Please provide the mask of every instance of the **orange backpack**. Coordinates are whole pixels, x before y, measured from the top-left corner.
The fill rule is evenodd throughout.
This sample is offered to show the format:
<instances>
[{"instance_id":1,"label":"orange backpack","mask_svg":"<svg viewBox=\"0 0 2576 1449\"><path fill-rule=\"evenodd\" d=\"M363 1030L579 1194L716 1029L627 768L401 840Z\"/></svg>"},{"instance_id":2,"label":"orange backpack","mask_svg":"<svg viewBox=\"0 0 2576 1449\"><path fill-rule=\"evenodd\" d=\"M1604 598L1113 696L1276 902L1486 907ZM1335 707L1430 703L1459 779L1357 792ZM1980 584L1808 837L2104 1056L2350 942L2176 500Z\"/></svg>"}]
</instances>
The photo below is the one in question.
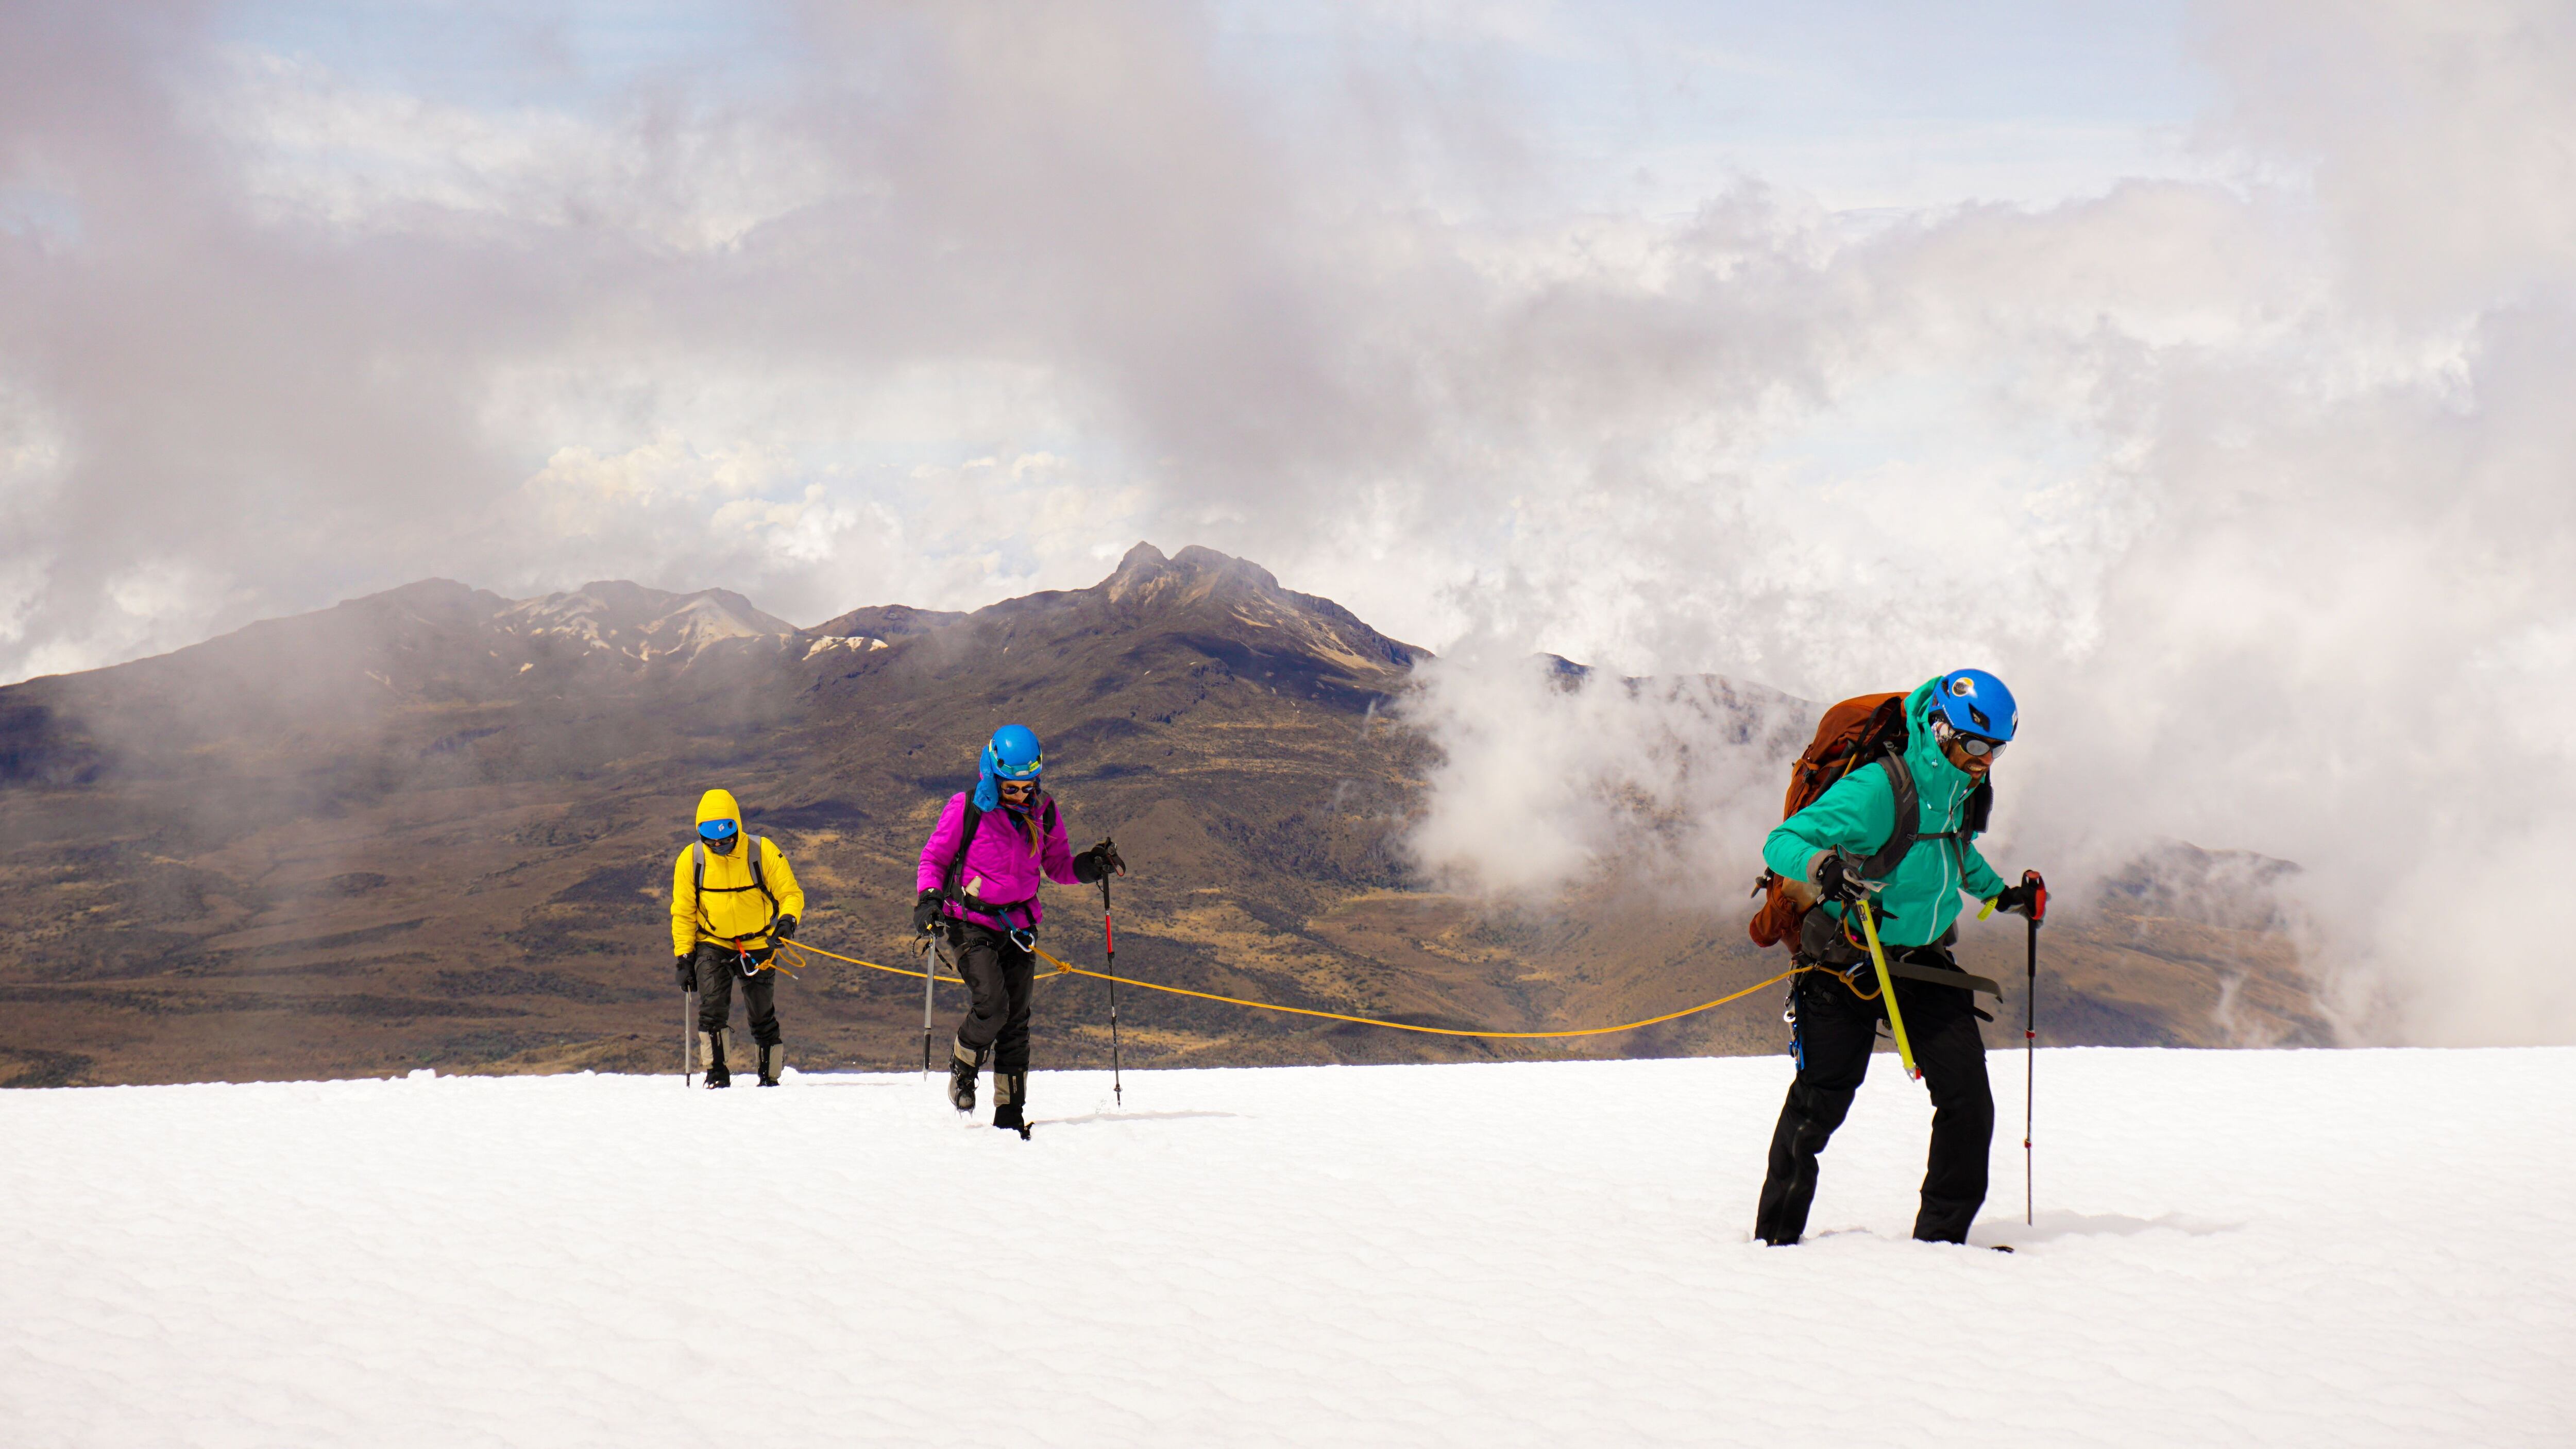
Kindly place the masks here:
<instances>
[{"instance_id":1,"label":"orange backpack","mask_svg":"<svg viewBox=\"0 0 2576 1449\"><path fill-rule=\"evenodd\" d=\"M1782 815L1784 820L1802 810L1853 769L1883 756L1891 745L1901 749L1908 733L1903 714L1904 692L1860 695L1835 704L1824 713L1810 744L1793 766ZM1801 922L1813 904L1802 891L1791 893L1791 882L1767 869L1751 893L1765 899L1747 927L1753 942L1764 947L1797 940Z\"/></svg>"}]
</instances>

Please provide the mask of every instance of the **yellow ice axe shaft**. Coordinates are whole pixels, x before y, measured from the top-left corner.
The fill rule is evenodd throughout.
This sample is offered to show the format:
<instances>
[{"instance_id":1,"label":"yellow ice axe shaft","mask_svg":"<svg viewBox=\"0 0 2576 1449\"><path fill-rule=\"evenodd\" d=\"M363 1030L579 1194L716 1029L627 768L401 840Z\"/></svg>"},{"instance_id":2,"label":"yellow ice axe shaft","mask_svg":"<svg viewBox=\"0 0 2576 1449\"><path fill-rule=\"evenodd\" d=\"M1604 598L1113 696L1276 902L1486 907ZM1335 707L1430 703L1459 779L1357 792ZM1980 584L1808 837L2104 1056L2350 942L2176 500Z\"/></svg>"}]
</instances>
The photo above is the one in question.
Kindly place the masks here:
<instances>
[{"instance_id":1,"label":"yellow ice axe shaft","mask_svg":"<svg viewBox=\"0 0 2576 1449\"><path fill-rule=\"evenodd\" d=\"M1885 1005L1901 1064L1908 1077L1919 1081L1921 1074L1915 1063L1894 987L1874 925L1874 915L1866 899L1856 902L1875 969L1881 998Z\"/></svg>"}]
</instances>

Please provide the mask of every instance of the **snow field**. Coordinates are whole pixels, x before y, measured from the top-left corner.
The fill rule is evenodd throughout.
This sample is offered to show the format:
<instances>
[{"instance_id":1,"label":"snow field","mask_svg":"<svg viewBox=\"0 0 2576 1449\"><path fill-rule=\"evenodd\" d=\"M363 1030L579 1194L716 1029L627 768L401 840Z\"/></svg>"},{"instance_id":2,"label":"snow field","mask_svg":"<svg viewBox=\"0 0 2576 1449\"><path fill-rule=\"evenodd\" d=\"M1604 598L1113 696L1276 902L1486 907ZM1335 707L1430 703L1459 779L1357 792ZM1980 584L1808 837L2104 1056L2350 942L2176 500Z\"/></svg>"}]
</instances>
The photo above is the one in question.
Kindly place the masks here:
<instances>
[{"instance_id":1,"label":"snow field","mask_svg":"<svg viewBox=\"0 0 2576 1449\"><path fill-rule=\"evenodd\" d=\"M778 1091L684 1092L675 1076L408 1080L0 1093L0 1442L12 1446L1053 1445L2072 1444L2567 1445L2576 1411L2576 1049L2221 1053L2073 1050L2040 1054L2039 1224L2021 1225L2020 1060L1998 1054L1995 1188L1976 1238L2016 1244L2014 1256L1907 1242L1930 1108L1884 1054L1830 1152L1808 1243L1780 1251L1747 1241L1769 1130L1789 1073L1785 1058L1131 1073L1121 1113L1102 1073L1034 1074L1035 1140L960 1123L922 1077L795 1075Z\"/></svg>"}]
</instances>

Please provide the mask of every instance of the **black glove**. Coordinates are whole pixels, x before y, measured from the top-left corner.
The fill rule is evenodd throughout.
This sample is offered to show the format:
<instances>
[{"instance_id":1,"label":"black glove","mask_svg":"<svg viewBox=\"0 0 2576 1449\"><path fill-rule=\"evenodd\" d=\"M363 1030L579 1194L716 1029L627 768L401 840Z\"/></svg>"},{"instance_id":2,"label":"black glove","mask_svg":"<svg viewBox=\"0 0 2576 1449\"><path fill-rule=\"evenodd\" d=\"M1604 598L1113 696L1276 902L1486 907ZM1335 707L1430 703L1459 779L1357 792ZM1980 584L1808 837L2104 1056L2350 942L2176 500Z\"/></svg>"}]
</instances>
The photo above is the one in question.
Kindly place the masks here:
<instances>
[{"instance_id":1,"label":"black glove","mask_svg":"<svg viewBox=\"0 0 2576 1449\"><path fill-rule=\"evenodd\" d=\"M2043 879L2037 871L2026 871L2020 884L2005 888L1994 900L1999 909L2021 914L2035 923L2044 921L2047 907L2048 893Z\"/></svg>"},{"instance_id":2,"label":"black glove","mask_svg":"<svg viewBox=\"0 0 2576 1449\"><path fill-rule=\"evenodd\" d=\"M1808 873L1810 882L1816 889L1820 900L1846 904L1861 899L1867 894L1869 883L1863 881L1857 872L1857 863L1838 850L1821 852L1811 862Z\"/></svg>"},{"instance_id":3,"label":"black glove","mask_svg":"<svg viewBox=\"0 0 2576 1449\"><path fill-rule=\"evenodd\" d=\"M1111 838L1105 838L1089 849L1074 857L1072 867L1077 881L1087 884L1095 882L1110 874L1125 875L1126 867Z\"/></svg>"},{"instance_id":4,"label":"black glove","mask_svg":"<svg viewBox=\"0 0 2576 1449\"><path fill-rule=\"evenodd\" d=\"M676 967L679 988L685 992L695 990L696 982L694 967L695 952L677 956Z\"/></svg>"},{"instance_id":5,"label":"black glove","mask_svg":"<svg viewBox=\"0 0 2576 1449\"><path fill-rule=\"evenodd\" d=\"M934 890L923 890L918 895L912 918L915 931L922 934L928 934L933 930L941 912L943 897L941 892Z\"/></svg>"},{"instance_id":6,"label":"black glove","mask_svg":"<svg viewBox=\"0 0 2576 1449\"><path fill-rule=\"evenodd\" d=\"M783 943L793 939L798 928L798 919L795 915L783 913L775 918L769 929L768 934L773 943Z\"/></svg>"}]
</instances>

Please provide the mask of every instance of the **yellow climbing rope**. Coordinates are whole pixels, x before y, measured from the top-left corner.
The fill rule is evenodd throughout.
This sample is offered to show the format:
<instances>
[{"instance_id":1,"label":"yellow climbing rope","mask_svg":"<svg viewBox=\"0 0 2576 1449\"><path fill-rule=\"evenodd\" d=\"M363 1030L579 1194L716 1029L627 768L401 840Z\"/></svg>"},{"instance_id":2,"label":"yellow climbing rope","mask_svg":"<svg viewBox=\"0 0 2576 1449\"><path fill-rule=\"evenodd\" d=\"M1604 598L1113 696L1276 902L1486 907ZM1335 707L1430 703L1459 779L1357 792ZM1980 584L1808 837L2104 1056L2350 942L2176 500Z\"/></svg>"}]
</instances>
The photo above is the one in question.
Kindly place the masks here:
<instances>
[{"instance_id":1,"label":"yellow climbing rope","mask_svg":"<svg viewBox=\"0 0 2576 1449\"><path fill-rule=\"evenodd\" d=\"M811 965L808 956L819 956L857 966L916 979L922 979L931 973L877 963L832 952L803 941L792 940L778 944L778 956L784 956L792 952L796 958L793 962L781 963L774 958L771 964L792 974ZM961 977L951 974L937 975L934 979L964 985Z\"/></svg>"},{"instance_id":2,"label":"yellow climbing rope","mask_svg":"<svg viewBox=\"0 0 2576 1449\"><path fill-rule=\"evenodd\" d=\"M1254 1009L1425 1034L1496 1039L1543 1039L1587 1037L1620 1033L1672 1021L1737 1001L1807 971L1832 971L1822 966L1797 966L1720 998L1659 1016L1611 1026L1545 1031L1503 1031L1445 1028L1255 1001L1161 984L1077 967L1041 950L1032 953L1056 967L1047 977L1066 975L1089 977L1137 988ZM787 967L791 972L810 964L809 955L921 980L927 973L846 956L798 940L780 944L779 953L797 952L797 959ZM936 980L963 983L956 975L936 975Z\"/></svg>"},{"instance_id":3,"label":"yellow climbing rope","mask_svg":"<svg viewBox=\"0 0 2576 1449\"><path fill-rule=\"evenodd\" d=\"M1922 1074L1915 1061L1883 949L1875 928L1873 910L1868 900L1862 899L1857 904L1879 987L1879 994L1885 998L1886 1013L1902 1067L1908 1077L1919 1080Z\"/></svg>"}]
</instances>

